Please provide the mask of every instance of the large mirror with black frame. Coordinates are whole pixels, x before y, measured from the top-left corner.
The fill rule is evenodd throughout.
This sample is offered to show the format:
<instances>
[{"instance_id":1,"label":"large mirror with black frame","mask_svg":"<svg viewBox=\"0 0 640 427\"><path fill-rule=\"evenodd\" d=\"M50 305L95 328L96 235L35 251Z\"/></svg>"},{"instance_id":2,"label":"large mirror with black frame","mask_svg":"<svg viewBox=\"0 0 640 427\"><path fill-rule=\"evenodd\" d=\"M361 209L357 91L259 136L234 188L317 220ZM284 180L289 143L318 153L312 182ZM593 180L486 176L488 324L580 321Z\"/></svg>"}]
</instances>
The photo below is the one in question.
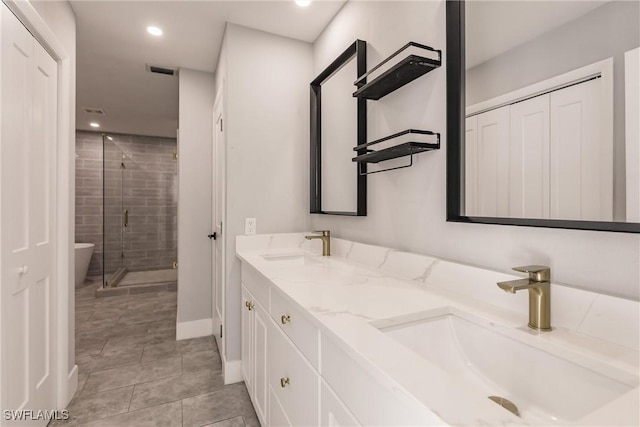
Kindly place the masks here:
<instances>
[{"instance_id":1,"label":"large mirror with black frame","mask_svg":"<svg viewBox=\"0 0 640 427\"><path fill-rule=\"evenodd\" d=\"M640 232L640 1L522 1L447 1L448 114L447 161L447 217L449 221L630 232Z\"/></svg>"},{"instance_id":2,"label":"large mirror with black frame","mask_svg":"<svg viewBox=\"0 0 640 427\"><path fill-rule=\"evenodd\" d=\"M311 82L311 86L310 183L310 213L358 216L366 216L366 175L360 173L356 164L352 160L355 146L366 143L367 122L366 117L366 100L353 97L353 93L357 88L353 83L366 72L366 42L357 39Z\"/></svg>"}]
</instances>

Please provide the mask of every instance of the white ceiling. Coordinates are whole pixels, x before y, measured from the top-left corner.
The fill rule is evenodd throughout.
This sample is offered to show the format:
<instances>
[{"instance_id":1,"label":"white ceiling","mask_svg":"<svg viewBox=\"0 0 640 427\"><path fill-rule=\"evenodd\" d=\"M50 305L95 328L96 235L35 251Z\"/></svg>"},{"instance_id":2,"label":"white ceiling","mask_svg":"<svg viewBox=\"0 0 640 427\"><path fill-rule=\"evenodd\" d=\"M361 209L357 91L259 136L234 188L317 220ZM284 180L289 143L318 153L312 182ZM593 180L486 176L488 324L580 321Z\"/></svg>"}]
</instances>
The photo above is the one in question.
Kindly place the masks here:
<instances>
[{"instance_id":1,"label":"white ceiling","mask_svg":"<svg viewBox=\"0 0 640 427\"><path fill-rule=\"evenodd\" d=\"M77 129L96 130L89 126L89 122L98 121L102 131L146 135L175 137L178 123L178 76L159 75L146 72L146 64L214 72L218 57L226 21L268 32L308 42L314 41L346 1L316 0L306 8L299 7L292 0L282 1L143 1L71 0L77 21ZM164 34L160 37L153 37L145 31L150 24L163 28ZM106 116L97 116L84 113L83 107L105 109Z\"/></svg>"},{"instance_id":2,"label":"white ceiling","mask_svg":"<svg viewBox=\"0 0 640 427\"><path fill-rule=\"evenodd\" d=\"M532 40L607 3L609 1L565 0L542 1L544 0L496 1L475 0L466 2L465 16L466 68L471 68L528 41Z\"/></svg>"}]
</instances>

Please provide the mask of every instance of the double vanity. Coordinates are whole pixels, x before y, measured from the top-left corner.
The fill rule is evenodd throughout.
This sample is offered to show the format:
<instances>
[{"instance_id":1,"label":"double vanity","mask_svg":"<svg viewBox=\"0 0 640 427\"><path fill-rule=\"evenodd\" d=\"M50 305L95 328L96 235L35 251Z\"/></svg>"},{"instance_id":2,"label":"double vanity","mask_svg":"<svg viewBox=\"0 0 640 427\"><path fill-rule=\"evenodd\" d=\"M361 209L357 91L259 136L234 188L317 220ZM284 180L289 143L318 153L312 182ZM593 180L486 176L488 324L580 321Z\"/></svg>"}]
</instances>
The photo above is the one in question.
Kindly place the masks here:
<instances>
[{"instance_id":1,"label":"double vanity","mask_svg":"<svg viewBox=\"0 0 640 427\"><path fill-rule=\"evenodd\" d=\"M528 328L530 304L527 292L508 293L509 283L524 284L523 278L414 254L331 238L331 256L322 256L323 239L307 239L310 233L238 236L235 251L241 262L242 292L242 373L261 424L265 425L639 425L639 306L637 302L553 284L549 285L551 332Z\"/></svg>"}]
</instances>

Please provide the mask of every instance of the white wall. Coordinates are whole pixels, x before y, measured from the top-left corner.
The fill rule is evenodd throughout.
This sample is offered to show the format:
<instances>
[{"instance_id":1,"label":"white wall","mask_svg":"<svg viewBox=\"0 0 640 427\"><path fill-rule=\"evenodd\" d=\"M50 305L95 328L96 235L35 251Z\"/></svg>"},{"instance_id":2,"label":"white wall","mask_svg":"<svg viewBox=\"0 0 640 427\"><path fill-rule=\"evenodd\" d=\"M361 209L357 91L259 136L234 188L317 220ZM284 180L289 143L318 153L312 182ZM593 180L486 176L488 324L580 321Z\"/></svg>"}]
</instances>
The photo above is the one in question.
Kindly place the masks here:
<instances>
[{"instance_id":1,"label":"white wall","mask_svg":"<svg viewBox=\"0 0 640 427\"><path fill-rule=\"evenodd\" d=\"M228 23L226 33L226 61L218 71L218 80L226 79L227 169L226 282L226 360L240 360L240 310L241 298L239 262L235 255L235 237L244 233L245 217L257 218L257 233L271 233L306 230L308 225L309 99L309 83L312 78L312 48L310 44Z\"/></svg>"},{"instance_id":2,"label":"white wall","mask_svg":"<svg viewBox=\"0 0 640 427\"><path fill-rule=\"evenodd\" d=\"M442 132L442 148L438 151L418 154L411 168L370 175L368 182L369 208L367 217L340 217L311 214L312 229L330 229L335 236L352 240L402 249L505 272L514 266L529 264L550 265L555 282L634 299L639 298L640 266L640 235L630 234L457 223L446 223L446 51L443 66L378 101L368 101L368 139L372 140L408 128L416 128ZM314 72L318 73L357 38L367 41L369 68L411 40L445 50L445 2L401 2L348 2L314 44Z\"/></svg>"},{"instance_id":3,"label":"white wall","mask_svg":"<svg viewBox=\"0 0 640 427\"><path fill-rule=\"evenodd\" d=\"M177 335L179 339L210 334L211 330L202 329L202 326L211 322L198 322L212 317L211 305L212 279L212 244L207 235L211 232L212 202L212 112L214 96L214 74L186 69L179 69L179 114L178 159L179 176L178 191L178 284Z\"/></svg>"},{"instance_id":4,"label":"white wall","mask_svg":"<svg viewBox=\"0 0 640 427\"><path fill-rule=\"evenodd\" d=\"M66 181L68 193L66 198L58 197L58 203L63 206L67 213L59 222L58 248L64 247L68 258L67 271L57 273L58 278L67 277L67 283L60 283L59 286L68 286L68 373L72 372L75 365L75 304L74 281L74 257L73 246L75 231L75 172L75 110L76 88L76 22L75 15L68 1L31 1L31 3L41 17L58 39L69 57L65 66L69 68L69 79L58 86L59 93L67 93L67 99L62 101L63 109L58 112L61 118L66 118L67 129L62 131L67 133L69 150L67 157L59 159L58 168L59 177ZM66 74L59 72L59 77Z\"/></svg>"}]
</instances>

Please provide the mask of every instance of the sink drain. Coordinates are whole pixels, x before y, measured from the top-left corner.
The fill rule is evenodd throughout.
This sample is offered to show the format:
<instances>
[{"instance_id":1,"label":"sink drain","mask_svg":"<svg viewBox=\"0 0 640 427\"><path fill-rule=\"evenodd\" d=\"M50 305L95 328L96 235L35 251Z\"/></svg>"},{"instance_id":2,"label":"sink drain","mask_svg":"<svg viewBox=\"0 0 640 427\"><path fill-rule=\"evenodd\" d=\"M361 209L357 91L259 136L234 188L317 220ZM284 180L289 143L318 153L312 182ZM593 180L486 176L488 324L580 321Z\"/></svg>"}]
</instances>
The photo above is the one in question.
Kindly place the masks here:
<instances>
[{"instance_id":1,"label":"sink drain","mask_svg":"<svg viewBox=\"0 0 640 427\"><path fill-rule=\"evenodd\" d=\"M516 405L512 402L507 399L504 398L499 396L489 396L489 400L490 399L496 403L512 413L517 416L520 417L519 411Z\"/></svg>"}]
</instances>

